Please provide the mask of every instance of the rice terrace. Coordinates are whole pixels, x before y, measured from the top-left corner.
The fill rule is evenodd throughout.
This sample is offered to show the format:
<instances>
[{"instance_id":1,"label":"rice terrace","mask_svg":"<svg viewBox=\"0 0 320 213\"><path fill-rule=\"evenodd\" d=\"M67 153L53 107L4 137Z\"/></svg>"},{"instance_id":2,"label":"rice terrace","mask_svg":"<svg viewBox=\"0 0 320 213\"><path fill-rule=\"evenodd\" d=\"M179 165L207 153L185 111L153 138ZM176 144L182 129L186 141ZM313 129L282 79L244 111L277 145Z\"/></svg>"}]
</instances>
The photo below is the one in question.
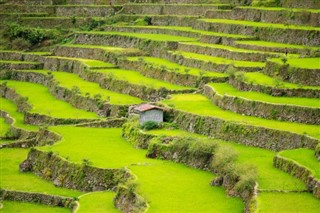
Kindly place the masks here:
<instances>
[{"instance_id":1,"label":"rice terrace","mask_svg":"<svg viewBox=\"0 0 320 213\"><path fill-rule=\"evenodd\" d=\"M0 213L111 213L115 212L134 213L303 213L320 213L320 0L0 0Z\"/></svg>"}]
</instances>

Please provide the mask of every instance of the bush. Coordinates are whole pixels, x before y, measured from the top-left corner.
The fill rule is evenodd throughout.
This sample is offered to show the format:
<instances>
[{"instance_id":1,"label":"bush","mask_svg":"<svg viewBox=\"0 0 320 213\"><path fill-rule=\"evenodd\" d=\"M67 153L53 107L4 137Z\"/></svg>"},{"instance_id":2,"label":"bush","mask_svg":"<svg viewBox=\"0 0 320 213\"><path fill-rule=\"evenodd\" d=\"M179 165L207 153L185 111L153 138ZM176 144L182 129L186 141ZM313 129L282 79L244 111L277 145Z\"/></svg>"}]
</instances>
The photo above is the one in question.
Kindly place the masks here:
<instances>
[{"instance_id":1,"label":"bush","mask_svg":"<svg viewBox=\"0 0 320 213\"><path fill-rule=\"evenodd\" d=\"M256 180L258 176L256 167L255 167L252 165L245 164L241 164L236 168L236 172L239 176L239 180L236 184L235 186L235 190L240 194L252 192L254 188Z\"/></svg>"},{"instance_id":2,"label":"bush","mask_svg":"<svg viewBox=\"0 0 320 213\"><path fill-rule=\"evenodd\" d=\"M60 39L61 35L59 31L57 30L52 29L48 29L32 28L23 26L17 23L10 23L6 25L7 30L6 31L6 36L7 36L12 40L19 38L22 38L29 42L33 45L37 44L45 40L52 39Z\"/></svg>"},{"instance_id":3,"label":"bush","mask_svg":"<svg viewBox=\"0 0 320 213\"><path fill-rule=\"evenodd\" d=\"M30 49L30 48L32 45L29 41L23 38L18 38L14 39L11 43L11 47L12 49L21 50L26 50Z\"/></svg>"},{"instance_id":4,"label":"bush","mask_svg":"<svg viewBox=\"0 0 320 213\"><path fill-rule=\"evenodd\" d=\"M212 167L220 173L224 175L227 174L233 175L235 172L235 162L238 156L237 152L233 149L230 147L223 146L219 146L216 151L215 154L215 156L212 162Z\"/></svg>"},{"instance_id":5,"label":"bush","mask_svg":"<svg viewBox=\"0 0 320 213\"><path fill-rule=\"evenodd\" d=\"M148 122L144 122L141 126L140 124L140 128L146 130L150 130L155 129L159 127L159 124L157 122L151 121L146 121Z\"/></svg>"}]
</instances>

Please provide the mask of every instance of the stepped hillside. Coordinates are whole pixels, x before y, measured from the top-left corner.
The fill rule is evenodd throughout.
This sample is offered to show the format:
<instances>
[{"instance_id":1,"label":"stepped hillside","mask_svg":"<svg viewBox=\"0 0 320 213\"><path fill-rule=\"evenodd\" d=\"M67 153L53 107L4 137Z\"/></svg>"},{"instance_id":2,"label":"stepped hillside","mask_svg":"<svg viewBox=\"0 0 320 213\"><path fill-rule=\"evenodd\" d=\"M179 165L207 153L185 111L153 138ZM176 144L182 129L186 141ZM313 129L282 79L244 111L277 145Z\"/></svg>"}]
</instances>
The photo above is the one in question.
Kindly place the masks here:
<instances>
[{"instance_id":1,"label":"stepped hillside","mask_svg":"<svg viewBox=\"0 0 320 213\"><path fill-rule=\"evenodd\" d=\"M124 212L129 213L152 212L169 213L184 212L309 213L319 212L320 206L320 0L50 0L0 0L0 208L0 212L65 212L81 213ZM151 109L162 110L164 122L159 123L151 121L140 124L138 111Z\"/></svg>"}]
</instances>

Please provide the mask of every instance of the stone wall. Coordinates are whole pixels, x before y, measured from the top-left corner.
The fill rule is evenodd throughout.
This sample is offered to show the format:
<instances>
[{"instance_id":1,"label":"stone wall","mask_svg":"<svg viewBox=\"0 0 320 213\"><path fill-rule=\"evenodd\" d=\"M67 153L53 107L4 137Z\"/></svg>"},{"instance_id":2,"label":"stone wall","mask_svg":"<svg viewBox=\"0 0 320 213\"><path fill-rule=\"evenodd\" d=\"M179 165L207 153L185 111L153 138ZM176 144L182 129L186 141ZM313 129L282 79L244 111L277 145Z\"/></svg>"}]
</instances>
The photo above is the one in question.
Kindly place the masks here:
<instances>
[{"instance_id":1,"label":"stone wall","mask_svg":"<svg viewBox=\"0 0 320 213\"><path fill-rule=\"evenodd\" d=\"M316 198L320 199L320 181L314 177L314 176L310 170L300 165L296 162L283 157L282 157L278 155L274 157L273 165L277 168L283 171L288 173L293 176L300 179L306 184L308 188L313 194Z\"/></svg>"},{"instance_id":2,"label":"stone wall","mask_svg":"<svg viewBox=\"0 0 320 213\"><path fill-rule=\"evenodd\" d=\"M242 25L233 24L217 23L201 21L196 21L198 22L194 22L193 27L196 29L202 30L219 32L233 34L251 35L259 38L260 40L269 41L284 43L288 43L301 45L318 46L320 45L320 31L314 30L295 29L287 28L258 27Z\"/></svg>"},{"instance_id":3,"label":"stone wall","mask_svg":"<svg viewBox=\"0 0 320 213\"><path fill-rule=\"evenodd\" d=\"M143 61L139 61L121 60L122 61L118 61L118 66L125 69L135 70L140 72L142 74L147 77L159 79L175 84L185 86L194 87L198 87L203 85L209 82L223 82L227 81L228 77L218 77L200 76L177 72L166 67L160 68L162 67L155 66L151 64L147 63Z\"/></svg>"},{"instance_id":4,"label":"stone wall","mask_svg":"<svg viewBox=\"0 0 320 213\"><path fill-rule=\"evenodd\" d=\"M240 97L230 95L226 94L220 94L215 91L214 88L209 85L204 86L203 94L211 100L212 100L214 104L223 109L250 116L260 117L268 119L281 120L293 122L297 122L316 125L320 123L320 108L305 107L301 106L282 104L274 104L266 102L252 100Z\"/></svg>"},{"instance_id":5,"label":"stone wall","mask_svg":"<svg viewBox=\"0 0 320 213\"><path fill-rule=\"evenodd\" d=\"M232 84L231 85L239 90L246 91L255 91L268 94L274 96L282 96L295 97L316 98L320 98L320 90L309 89L303 88L278 88L270 86L264 85L252 84L249 82L239 80L233 77L229 77L229 84Z\"/></svg>"},{"instance_id":6,"label":"stone wall","mask_svg":"<svg viewBox=\"0 0 320 213\"><path fill-rule=\"evenodd\" d=\"M314 86L320 86L320 70L318 69L307 69L292 67L290 65L286 64L282 64L268 60L265 69L262 71L266 74L270 76L278 76L284 80L294 83L298 84Z\"/></svg>"},{"instance_id":7,"label":"stone wall","mask_svg":"<svg viewBox=\"0 0 320 213\"><path fill-rule=\"evenodd\" d=\"M41 193L29 192L15 191L0 189L0 198L3 200L15 201L22 202L34 203L51 206L63 207L72 209L74 207L75 203L74 199L72 198L60 196L52 195Z\"/></svg>"},{"instance_id":8,"label":"stone wall","mask_svg":"<svg viewBox=\"0 0 320 213\"><path fill-rule=\"evenodd\" d=\"M0 76L4 79L10 79L20 81L24 81L42 84L50 89L48 90L58 99L66 101L75 107L92 112L96 112L99 116L104 117L114 116L121 117L126 116L128 109L128 105L116 105L110 104L101 100L96 99L92 97L86 97L79 93L67 88L61 87L58 82L54 81L52 76L30 71L30 72L11 71L7 72L5 76Z\"/></svg>"},{"instance_id":9,"label":"stone wall","mask_svg":"<svg viewBox=\"0 0 320 213\"><path fill-rule=\"evenodd\" d=\"M202 60L190 58L187 58L182 55L178 54L176 54L173 52L168 52L164 57L166 59L179 64L182 65L201 69L216 72L225 72L232 65L230 64L225 64L215 63L212 61ZM240 71L251 72L258 71L262 69L261 67L238 67L233 65L236 69Z\"/></svg>"},{"instance_id":10,"label":"stone wall","mask_svg":"<svg viewBox=\"0 0 320 213\"><path fill-rule=\"evenodd\" d=\"M119 183L124 183L130 178L130 174L124 169L105 169L97 168L85 165L82 165L70 162L50 152L46 152L35 149L31 149L26 160L20 164L20 171L27 172L32 172L37 175L46 180L53 182L55 186L68 188L71 189L75 189L88 192L93 191L114 190Z\"/></svg>"},{"instance_id":11,"label":"stone wall","mask_svg":"<svg viewBox=\"0 0 320 213\"><path fill-rule=\"evenodd\" d=\"M304 147L314 149L319 142L319 140L311 137L290 132L256 126L253 126L226 121L218 118L206 116L202 116L177 110L171 109L167 116L170 116L172 121L178 124L180 128L190 132L204 135L229 141L234 141L241 144L268 149L276 151L287 149L291 149Z\"/></svg>"}]
</instances>

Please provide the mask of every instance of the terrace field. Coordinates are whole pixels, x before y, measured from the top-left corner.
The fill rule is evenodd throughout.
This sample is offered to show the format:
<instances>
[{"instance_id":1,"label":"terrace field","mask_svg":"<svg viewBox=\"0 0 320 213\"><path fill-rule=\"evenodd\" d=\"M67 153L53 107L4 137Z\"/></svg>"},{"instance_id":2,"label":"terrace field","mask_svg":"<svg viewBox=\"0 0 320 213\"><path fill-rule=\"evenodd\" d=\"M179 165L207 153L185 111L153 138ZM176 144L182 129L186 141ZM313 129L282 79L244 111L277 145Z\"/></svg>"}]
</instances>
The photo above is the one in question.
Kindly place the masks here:
<instances>
[{"instance_id":1,"label":"terrace field","mask_svg":"<svg viewBox=\"0 0 320 213\"><path fill-rule=\"evenodd\" d=\"M320 208L320 85L320 2L316 0L203 0L199 1L187 0L0 0L0 212L7 213L21 212L126 213L241 213L317 213Z\"/></svg>"}]
</instances>

